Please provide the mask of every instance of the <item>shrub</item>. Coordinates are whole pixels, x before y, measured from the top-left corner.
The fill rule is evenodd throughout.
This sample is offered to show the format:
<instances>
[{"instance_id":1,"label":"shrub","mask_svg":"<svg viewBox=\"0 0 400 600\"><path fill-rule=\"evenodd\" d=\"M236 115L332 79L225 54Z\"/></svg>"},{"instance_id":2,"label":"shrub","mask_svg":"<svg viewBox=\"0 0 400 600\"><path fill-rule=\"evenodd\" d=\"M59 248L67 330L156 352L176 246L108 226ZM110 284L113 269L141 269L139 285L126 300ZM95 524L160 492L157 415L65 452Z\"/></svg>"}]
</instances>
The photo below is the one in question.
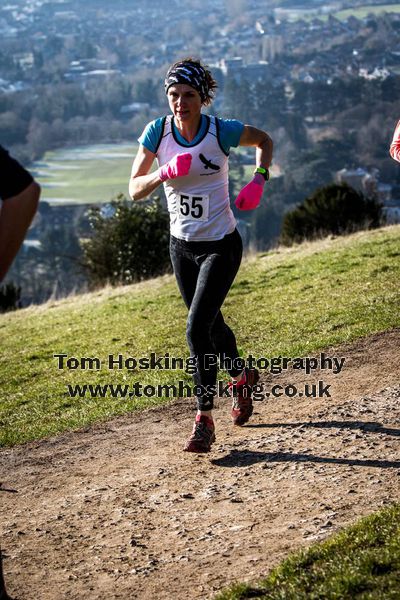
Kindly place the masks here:
<instances>
[{"instance_id":1,"label":"shrub","mask_svg":"<svg viewBox=\"0 0 400 600\"><path fill-rule=\"evenodd\" d=\"M280 242L286 245L331 234L340 235L360 229L367 229L378 227L382 222L382 206L373 198L366 198L362 193L357 191L346 184L331 184L318 189L299 206L285 215L283 221Z\"/></svg>"},{"instance_id":2,"label":"shrub","mask_svg":"<svg viewBox=\"0 0 400 600\"><path fill-rule=\"evenodd\" d=\"M84 254L83 265L87 271L91 286L103 285L107 283L116 284L127 284L160 275L170 270L170 264L168 248L169 240L169 219L168 214L162 207L158 199L145 202L128 202L122 195L112 201L107 210L96 208L90 210L89 218L93 234L91 238L81 242Z\"/></svg>"},{"instance_id":3,"label":"shrub","mask_svg":"<svg viewBox=\"0 0 400 600\"><path fill-rule=\"evenodd\" d=\"M12 282L8 282L8 283L0 287L0 313L15 310L21 307L21 288Z\"/></svg>"}]
</instances>

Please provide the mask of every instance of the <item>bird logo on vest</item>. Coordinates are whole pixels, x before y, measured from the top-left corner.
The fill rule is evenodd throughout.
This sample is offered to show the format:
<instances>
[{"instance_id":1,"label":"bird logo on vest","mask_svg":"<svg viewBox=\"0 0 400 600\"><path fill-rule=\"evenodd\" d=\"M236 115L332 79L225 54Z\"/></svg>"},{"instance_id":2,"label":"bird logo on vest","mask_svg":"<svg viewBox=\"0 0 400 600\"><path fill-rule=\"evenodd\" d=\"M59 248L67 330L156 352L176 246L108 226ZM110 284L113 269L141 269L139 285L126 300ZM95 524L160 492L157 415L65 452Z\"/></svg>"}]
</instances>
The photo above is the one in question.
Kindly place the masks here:
<instances>
[{"instance_id":1,"label":"bird logo on vest","mask_svg":"<svg viewBox=\"0 0 400 600\"><path fill-rule=\"evenodd\" d=\"M206 170L210 169L213 171L218 171L220 170L220 166L213 163L212 162L212 161L208 159L201 153L199 155L200 160L204 165L204 169Z\"/></svg>"}]
</instances>

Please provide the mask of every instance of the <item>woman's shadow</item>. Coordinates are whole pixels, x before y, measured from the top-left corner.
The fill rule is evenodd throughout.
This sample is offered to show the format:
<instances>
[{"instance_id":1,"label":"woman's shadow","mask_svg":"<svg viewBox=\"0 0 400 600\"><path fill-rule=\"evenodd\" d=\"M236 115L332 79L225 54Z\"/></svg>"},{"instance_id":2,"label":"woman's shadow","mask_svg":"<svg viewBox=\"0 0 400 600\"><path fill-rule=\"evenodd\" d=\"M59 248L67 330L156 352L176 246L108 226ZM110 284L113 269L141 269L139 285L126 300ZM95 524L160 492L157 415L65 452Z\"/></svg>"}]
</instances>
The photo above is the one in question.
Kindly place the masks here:
<instances>
[{"instance_id":1,"label":"woman's shadow","mask_svg":"<svg viewBox=\"0 0 400 600\"><path fill-rule=\"evenodd\" d=\"M386 460L331 457L324 457L307 453L279 452L265 452L246 450L240 450L232 449L229 454L221 458L209 461L216 466L229 467L247 466L261 462L275 463L284 462L308 462L347 465L365 467L392 468L400 468L400 461ZM250 424L246 427L253 428L266 428L287 427L294 428L298 427L307 428L331 428L348 429L352 430L357 429L370 432L384 434L390 436L400 436L400 429L386 428L379 423L373 422L351 421L318 421L315 422L281 423L267 424Z\"/></svg>"}]
</instances>

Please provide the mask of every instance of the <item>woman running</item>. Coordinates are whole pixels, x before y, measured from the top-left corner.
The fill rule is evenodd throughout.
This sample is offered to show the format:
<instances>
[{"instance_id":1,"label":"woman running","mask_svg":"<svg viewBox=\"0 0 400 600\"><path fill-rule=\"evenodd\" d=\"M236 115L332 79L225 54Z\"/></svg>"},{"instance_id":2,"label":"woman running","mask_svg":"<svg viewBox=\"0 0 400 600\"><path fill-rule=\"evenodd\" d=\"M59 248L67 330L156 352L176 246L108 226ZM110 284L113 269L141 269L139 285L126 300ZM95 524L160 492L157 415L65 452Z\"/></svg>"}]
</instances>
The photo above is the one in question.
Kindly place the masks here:
<instances>
[{"instance_id":1,"label":"woman running","mask_svg":"<svg viewBox=\"0 0 400 600\"><path fill-rule=\"evenodd\" d=\"M190 452L208 452L215 437L212 412L217 380L217 363L226 368L232 378L233 402L231 414L233 423L240 426L247 422L253 411L251 392L259 377L257 369L249 369L239 355L234 334L225 322L220 309L239 269L242 255L242 242L230 205L228 179L228 159L230 147L245 146L256 146L256 167L252 181L241 190L235 202L240 210L255 209L259 204L265 183L269 178L269 167L272 156L272 140L266 132L234 120L226 120L203 114L201 108L211 104L217 85L209 70L200 61L189 58L176 63L169 68L165 81L165 90L172 114L155 120L148 124L139 139L140 146L132 168L129 192L132 200L139 200L147 196L163 182L170 215L170 256L180 292L189 311L187 321L186 336L191 356L196 358L197 369L194 378L198 409L192 433L183 450ZM158 170L150 172L155 157L159 166ZM219 360L209 360L213 356Z\"/></svg>"}]
</instances>

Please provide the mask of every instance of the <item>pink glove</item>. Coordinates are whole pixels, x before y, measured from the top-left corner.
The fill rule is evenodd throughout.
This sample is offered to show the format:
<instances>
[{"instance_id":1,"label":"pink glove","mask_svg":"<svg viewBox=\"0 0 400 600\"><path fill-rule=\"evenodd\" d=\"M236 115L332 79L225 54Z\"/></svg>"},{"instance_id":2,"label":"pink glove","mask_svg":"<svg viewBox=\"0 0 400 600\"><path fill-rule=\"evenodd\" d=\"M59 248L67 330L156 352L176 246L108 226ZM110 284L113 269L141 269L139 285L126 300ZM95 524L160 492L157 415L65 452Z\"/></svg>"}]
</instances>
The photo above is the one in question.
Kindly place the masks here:
<instances>
[{"instance_id":1,"label":"pink glove","mask_svg":"<svg viewBox=\"0 0 400 600\"><path fill-rule=\"evenodd\" d=\"M184 176L188 174L190 169L192 159L192 155L189 153L182 153L176 155L167 163L161 166L158 170L158 174L162 182L179 177Z\"/></svg>"},{"instance_id":2,"label":"pink glove","mask_svg":"<svg viewBox=\"0 0 400 600\"><path fill-rule=\"evenodd\" d=\"M251 210L257 208L260 202L263 191L265 180L261 173L256 173L254 176L252 181L242 188L237 197L235 201L235 206L241 210Z\"/></svg>"}]
</instances>

